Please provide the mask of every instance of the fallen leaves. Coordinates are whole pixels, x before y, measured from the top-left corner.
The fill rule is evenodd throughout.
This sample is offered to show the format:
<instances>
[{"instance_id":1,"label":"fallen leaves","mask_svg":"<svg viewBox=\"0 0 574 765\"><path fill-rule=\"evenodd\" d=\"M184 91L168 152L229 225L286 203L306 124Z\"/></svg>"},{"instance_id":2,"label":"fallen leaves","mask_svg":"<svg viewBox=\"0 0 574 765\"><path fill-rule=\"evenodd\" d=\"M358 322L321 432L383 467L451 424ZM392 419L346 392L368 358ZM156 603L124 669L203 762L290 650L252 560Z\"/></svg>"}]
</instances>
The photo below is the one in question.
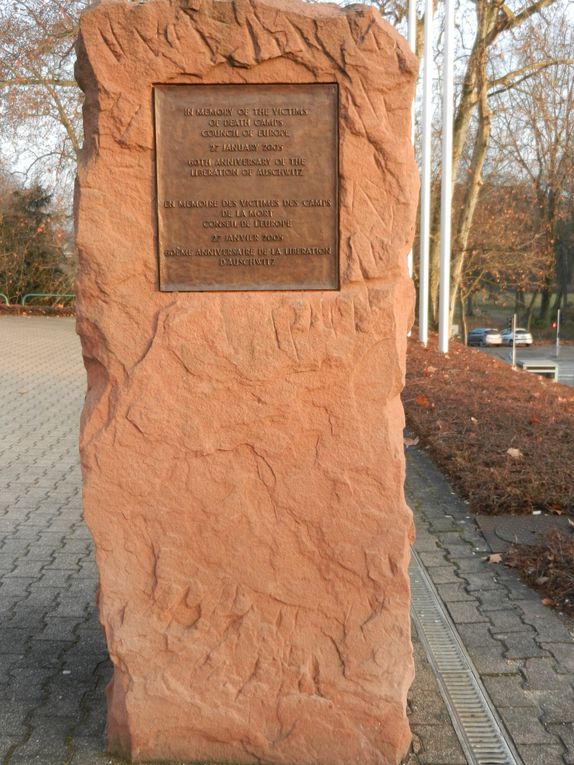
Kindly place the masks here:
<instances>
[{"instance_id":1,"label":"fallen leaves","mask_svg":"<svg viewBox=\"0 0 574 765\"><path fill-rule=\"evenodd\" d=\"M407 378L404 401L407 419L411 428L421 437L435 462L446 474L472 510L487 514L541 515L551 513L555 523L565 524L560 543L551 539L536 547L515 546L512 552L494 553L485 559L492 565L506 565L517 569L526 581L548 598L555 607L574 612L574 495L572 480L572 435L574 431L574 399L570 390L556 383L544 384L537 376L513 371L508 364L495 364L484 354L453 343L449 360L432 348L423 349L415 340L410 340L407 359Z\"/></svg>"},{"instance_id":2,"label":"fallen leaves","mask_svg":"<svg viewBox=\"0 0 574 765\"><path fill-rule=\"evenodd\" d=\"M574 492L572 488L572 435L574 431L574 401L569 388L555 384L543 386L535 374L512 373L509 364L494 364L488 355L454 343L448 360L434 349L431 336L431 347L424 349L413 338L408 342L407 375L404 402L408 423L425 444L434 461L447 475L465 500L469 498L471 509L487 514L530 514L534 509L549 513L552 507L559 507L565 516L574 515ZM451 380L442 378L447 372Z\"/></svg>"},{"instance_id":3,"label":"fallen leaves","mask_svg":"<svg viewBox=\"0 0 574 765\"><path fill-rule=\"evenodd\" d=\"M548 532L542 545L511 545L504 555L504 563L515 568L526 582L543 594L543 605L558 608L574 615L574 535L554 529Z\"/></svg>"}]
</instances>

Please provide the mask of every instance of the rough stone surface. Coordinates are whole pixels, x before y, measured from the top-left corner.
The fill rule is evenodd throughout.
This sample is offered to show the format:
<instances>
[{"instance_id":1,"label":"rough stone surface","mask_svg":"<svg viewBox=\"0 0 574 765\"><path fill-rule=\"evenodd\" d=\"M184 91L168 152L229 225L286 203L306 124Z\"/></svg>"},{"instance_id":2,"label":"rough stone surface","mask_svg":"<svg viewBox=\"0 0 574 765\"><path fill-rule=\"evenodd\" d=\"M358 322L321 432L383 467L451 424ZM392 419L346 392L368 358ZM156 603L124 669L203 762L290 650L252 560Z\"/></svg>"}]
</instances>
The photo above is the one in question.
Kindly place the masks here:
<instances>
[{"instance_id":1,"label":"rough stone surface","mask_svg":"<svg viewBox=\"0 0 574 765\"><path fill-rule=\"evenodd\" d=\"M79 39L77 77L85 93L85 143L79 169L77 204L78 323L89 381L81 437L85 516L95 541L100 578L99 609L115 673L108 690L108 746L134 760L163 759L293 763L397 763L411 740L404 706L412 674L407 565L413 522L403 496L402 411L399 396L403 383L406 334L411 320L412 294L405 258L413 234L417 181L408 131L416 64L403 40L369 7L312 6L295 0L264 3L162 0L140 3L106 0L83 14ZM155 246L154 154L151 85L155 83L338 82L340 101L340 180L341 290L335 292L159 293Z\"/></svg>"}]
</instances>

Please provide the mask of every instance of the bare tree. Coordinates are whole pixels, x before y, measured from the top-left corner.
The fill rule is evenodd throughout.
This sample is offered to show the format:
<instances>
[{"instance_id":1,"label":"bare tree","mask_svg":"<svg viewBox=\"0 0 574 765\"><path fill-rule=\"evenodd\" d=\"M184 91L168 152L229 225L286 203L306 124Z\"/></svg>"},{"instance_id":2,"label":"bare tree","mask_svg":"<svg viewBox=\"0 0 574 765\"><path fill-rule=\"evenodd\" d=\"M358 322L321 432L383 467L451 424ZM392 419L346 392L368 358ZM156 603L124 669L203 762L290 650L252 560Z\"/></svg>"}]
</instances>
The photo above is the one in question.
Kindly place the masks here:
<instances>
[{"instance_id":1,"label":"bare tree","mask_svg":"<svg viewBox=\"0 0 574 765\"><path fill-rule=\"evenodd\" d=\"M516 164L518 174L531 185L535 200L531 212L539 231L539 247L547 265L541 296L539 319L544 326L549 324L551 309L551 298L557 275L559 279L559 302L567 289L570 228L568 222L572 220L574 209L573 190L574 162L574 62L567 59L574 49L574 34L568 15L565 13L549 22L540 24L515 38L512 49L515 58L523 68L533 59L563 62L540 71L536 77L526 79L504 94L504 100L498 108L501 125L496 140L498 153Z\"/></svg>"},{"instance_id":2,"label":"bare tree","mask_svg":"<svg viewBox=\"0 0 574 765\"><path fill-rule=\"evenodd\" d=\"M89 4L87 0L3 0L0 3L0 125L5 141L10 142L12 148L10 160L23 172L37 170L71 174L81 144L80 119L81 95L73 76L74 46L79 14Z\"/></svg>"},{"instance_id":3,"label":"bare tree","mask_svg":"<svg viewBox=\"0 0 574 765\"><path fill-rule=\"evenodd\" d=\"M453 189L457 178L464 177L466 192L454 220L453 273L453 286L451 300L451 316L453 311L468 249L468 240L482 182L482 174L490 139L492 124L492 98L511 89L557 63L554 58L542 57L531 60L517 67L511 61L508 69L501 69L501 51L508 43L510 36L557 0L538 0L519 5L515 10L497 0L476 0L474 6L476 17L474 40L465 65L461 88L455 114L453 133ZM440 221L440 199L435 194L431 219L430 260L431 267L430 282L432 320L436 322L438 311L439 229ZM471 158L468 164L464 165L465 154ZM492 65L495 60L499 66Z\"/></svg>"}]
</instances>

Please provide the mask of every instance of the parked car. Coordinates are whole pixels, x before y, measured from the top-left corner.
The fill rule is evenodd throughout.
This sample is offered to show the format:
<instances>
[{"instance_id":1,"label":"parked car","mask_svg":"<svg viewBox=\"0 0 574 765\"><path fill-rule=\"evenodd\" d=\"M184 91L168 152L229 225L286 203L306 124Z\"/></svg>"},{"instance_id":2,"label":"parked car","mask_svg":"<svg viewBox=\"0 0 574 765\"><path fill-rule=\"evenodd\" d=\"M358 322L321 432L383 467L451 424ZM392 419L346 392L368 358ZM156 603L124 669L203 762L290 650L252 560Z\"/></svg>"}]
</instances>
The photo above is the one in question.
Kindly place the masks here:
<instances>
[{"instance_id":1,"label":"parked car","mask_svg":"<svg viewBox=\"0 0 574 765\"><path fill-rule=\"evenodd\" d=\"M483 346L498 346L502 344L502 338L500 333L498 330L491 328L476 328L468 332L467 339L467 345L470 346L474 345Z\"/></svg>"},{"instance_id":2,"label":"parked car","mask_svg":"<svg viewBox=\"0 0 574 765\"><path fill-rule=\"evenodd\" d=\"M515 345L523 345L529 347L533 342L532 334L525 329L521 328L516 328L515 333ZM502 344L507 345L512 345L513 341L513 334L512 329L506 329L501 332Z\"/></svg>"}]
</instances>

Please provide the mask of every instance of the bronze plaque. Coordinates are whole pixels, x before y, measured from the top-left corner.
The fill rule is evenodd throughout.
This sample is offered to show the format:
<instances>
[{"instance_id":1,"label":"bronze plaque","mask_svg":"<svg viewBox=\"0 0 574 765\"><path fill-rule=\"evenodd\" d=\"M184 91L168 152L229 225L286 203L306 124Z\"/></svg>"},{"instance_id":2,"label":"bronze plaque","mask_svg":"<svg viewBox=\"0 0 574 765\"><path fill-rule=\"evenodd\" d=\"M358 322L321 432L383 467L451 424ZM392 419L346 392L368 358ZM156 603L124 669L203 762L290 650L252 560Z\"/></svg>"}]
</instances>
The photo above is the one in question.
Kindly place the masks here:
<instances>
[{"instance_id":1,"label":"bronze plaque","mask_svg":"<svg viewBox=\"0 0 574 765\"><path fill-rule=\"evenodd\" d=\"M339 289L338 226L338 93L336 84L241 84L237 85L159 85L154 87L160 290L169 291Z\"/></svg>"}]
</instances>

